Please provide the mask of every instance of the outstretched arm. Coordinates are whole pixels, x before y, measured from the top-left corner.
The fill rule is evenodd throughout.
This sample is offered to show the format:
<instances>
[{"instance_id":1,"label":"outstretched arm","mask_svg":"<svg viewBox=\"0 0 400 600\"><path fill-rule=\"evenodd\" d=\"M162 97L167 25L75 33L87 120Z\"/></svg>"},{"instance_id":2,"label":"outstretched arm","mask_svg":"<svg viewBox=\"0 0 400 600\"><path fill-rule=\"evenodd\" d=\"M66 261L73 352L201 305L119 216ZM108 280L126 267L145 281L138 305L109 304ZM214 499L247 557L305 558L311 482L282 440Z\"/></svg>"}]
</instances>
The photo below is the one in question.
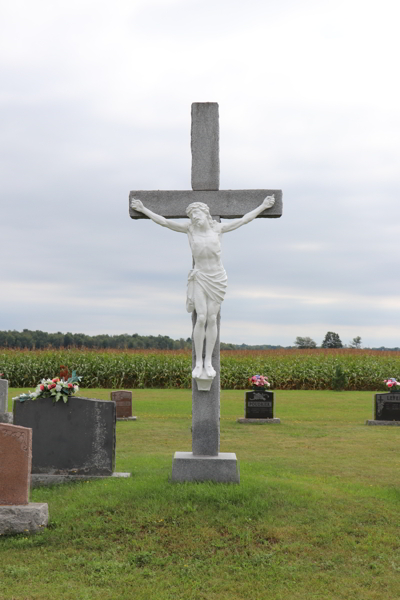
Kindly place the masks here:
<instances>
[{"instance_id":1,"label":"outstretched arm","mask_svg":"<svg viewBox=\"0 0 400 600\"><path fill-rule=\"evenodd\" d=\"M257 217L260 213L269 208L273 206L275 202L275 196L274 195L270 196L267 196L262 203L262 204L255 209L245 214L243 217L221 224L221 233L229 232L234 230L248 223Z\"/></svg>"},{"instance_id":2,"label":"outstretched arm","mask_svg":"<svg viewBox=\"0 0 400 600\"><path fill-rule=\"evenodd\" d=\"M141 200L133 198L131 201L131 208L139 212L141 212L152 220L156 223L162 226L178 232L187 233L188 226L188 222L180 223L166 218L153 212L144 206Z\"/></svg>"}]
</instances>

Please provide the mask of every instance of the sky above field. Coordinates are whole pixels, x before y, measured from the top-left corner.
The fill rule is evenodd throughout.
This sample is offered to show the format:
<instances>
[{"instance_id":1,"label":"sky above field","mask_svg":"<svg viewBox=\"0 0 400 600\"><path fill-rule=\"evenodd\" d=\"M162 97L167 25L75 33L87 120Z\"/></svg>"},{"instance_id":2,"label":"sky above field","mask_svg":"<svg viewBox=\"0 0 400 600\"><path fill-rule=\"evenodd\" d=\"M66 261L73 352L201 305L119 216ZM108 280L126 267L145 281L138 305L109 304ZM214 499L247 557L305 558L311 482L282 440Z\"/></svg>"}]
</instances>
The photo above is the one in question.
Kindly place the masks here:
<instances>
[{"instance_id":1,"label":"sky above field","mask_svg":"<svg viewBox=\"0 0 400 600\"><path fill-rule=\"evenodd\" d=\"M228 292L222 307L221 340L235 343L292 345L297 336L310 336L320 345L327 331L337 332L345 344L360 335L365 347L400 346L400 152L399 3L395 0L273 0L78 0L58 1L0 0L0 100L1 104L0 169L0 329L39 329L51 332L163 334L175 339L191 335L191 320L185 309L186 280L192 261L186 236L162 228L149 221L132 221L128 215L129 190L190 189L190 111L192 102L219 102L221 189L283 189L284 210L281 219L259 219L223 237L223 260L228 276Z\"/></svg>"}]
</instances>

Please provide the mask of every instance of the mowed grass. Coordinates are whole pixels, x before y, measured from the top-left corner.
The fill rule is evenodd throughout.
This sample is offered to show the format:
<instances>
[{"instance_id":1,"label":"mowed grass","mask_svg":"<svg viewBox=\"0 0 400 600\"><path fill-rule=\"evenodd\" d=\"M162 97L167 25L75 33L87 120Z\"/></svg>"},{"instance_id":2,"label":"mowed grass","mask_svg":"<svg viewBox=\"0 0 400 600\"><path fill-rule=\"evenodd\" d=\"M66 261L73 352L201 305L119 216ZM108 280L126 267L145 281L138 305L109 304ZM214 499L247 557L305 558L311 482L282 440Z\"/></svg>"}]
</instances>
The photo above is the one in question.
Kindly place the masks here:
<instances>
[{"instance_id":1,"label":"mowed grass","mask_svg":"<svg viewBox=\"0 0 400 600\"><path fill-rule=\"evenodd\" d=\"M373 392L277 391L275 415L281 418L281 425L240 425L235 420L244 414L244 391L221 391L221 452L235 452L240 462L241 485L170 483L173 452L191 450L191 390L152 390L133 390L133 413L139 417L137 422L117 422L117 471L131 471L131 479L111 480L35 489L30 501L49 503L50 528L34 536L22 535L0 539L1 573L0 600L97 599L197 599L201 600L262 599L318 599L368 600L400 598L400 427L367 427L364 420L373 418ZM80 395L108 400L109 390L81 390ZM10 398L20 390L10 390Z\"/></svg>"}]
</instances>

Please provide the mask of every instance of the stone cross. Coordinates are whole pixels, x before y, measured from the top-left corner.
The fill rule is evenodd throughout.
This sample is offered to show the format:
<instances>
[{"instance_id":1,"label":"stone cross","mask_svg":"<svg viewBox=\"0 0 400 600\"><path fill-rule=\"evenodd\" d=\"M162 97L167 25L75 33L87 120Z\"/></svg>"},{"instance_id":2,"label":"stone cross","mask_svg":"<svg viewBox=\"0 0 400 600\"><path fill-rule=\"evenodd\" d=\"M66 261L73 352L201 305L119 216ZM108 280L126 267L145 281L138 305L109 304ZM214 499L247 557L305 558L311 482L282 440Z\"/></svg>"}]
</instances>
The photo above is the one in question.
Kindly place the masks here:
<instances>
[{"instance_id":1,"label":"stone cross","mask_svg":"<svg viewBox=\"0 0 400 600\"><path fill-rule=\"evenodd\" d=\"M249 190L219 190L219 116L217 103L192 103L191 143L192 159L192 191L130 191L129 200L136 198L152 211L167 218L187 218L186 207L193 202L202 202L208 205L212 217L217 220L239 218L259 206L267 195L275 195L275 205L257 217L278 218L282 213L282 192L278 190L255 189ZM213 353L212 362L216 375L208 391L199 390L193 379L192 384L192 452L176 452L173 463L172 480L177 481L206 480L230 482L240 482L235 453L219 453L220 435L220 350L219 335L220 325L218 316L218 334ZM130 215L132 219L147 218L143 213L133 210L130 205ZM194 310L193 315L193 328L196 321L196 314Z\"/></svg>"}]
</instances>

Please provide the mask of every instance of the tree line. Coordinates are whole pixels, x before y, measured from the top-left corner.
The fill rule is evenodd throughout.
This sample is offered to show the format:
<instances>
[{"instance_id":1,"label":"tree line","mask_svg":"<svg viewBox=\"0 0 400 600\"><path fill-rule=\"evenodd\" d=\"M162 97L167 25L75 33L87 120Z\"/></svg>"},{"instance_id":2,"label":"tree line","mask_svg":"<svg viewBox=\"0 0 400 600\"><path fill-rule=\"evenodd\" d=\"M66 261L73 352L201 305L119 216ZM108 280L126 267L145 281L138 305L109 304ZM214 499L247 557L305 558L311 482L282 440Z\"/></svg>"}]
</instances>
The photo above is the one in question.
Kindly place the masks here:
<instances>
[{"instance_id":1,"label":"tree line","mask_svg":"<svg viewBox=\"0 0 400 600\"><path fill-rule=\"evenodd\" d=\"M14 330L0 331L0 348L25 349L31 350L40 349L78 348L99 349L116 349L120 350L139 349L172 350L191 349L192 345L191 338L175 340L167 336L144 336L137 334L127 334L113 335L103 334L92 336L81 333L49 333L38 330L25 329L21 332ZM252 346L244 344L239 345L221 342L221 350L242 350L249 349L253 350L274 349L282 348L281 346L267 345L260 345Z\"/></svg>"},{"instance_id":2,"label":"tree line","mask_svg":"<svg viewBox=\"0 0 400 600\"><path fill-rule=\"evenodd\" d=\"M343 345L341 340L339 334L329 331L326 334L320 348L344 348L361 349L362 345L362 340L360 336L355 336L348 345ZM295 347L299 349L307 349L318 348L316 343L311 337L302 337L298 336L294 343ZM400 350L398 347L392 348L387 348L382 346L378 348L372 348L372 350L391 350L396 351Z\"/></svg>"},{"instance_id":3,"label":"tree line","mask_svg":"<svg viewBox=\"0 0 400 600\"><path fill-rule=\"evenodd\" d=\"M16 349L43 349L78 348L101 349L147 349L174 350L191 348L191 338L185 339L174 340L167 336L142 336L136 333L131 335L127 334L113 335L103 334L92 336L81 333L74 334L69 332L64 334L60 332L54 333L49 333L38 330L34 331L25 329L21 332L15 331L0 331L0 347Z\"/></svg>"},{"instance_id":4,"label":"tree line","mask_svg":"<svg viewBox=\"0 0 400 600\"><path fill-rule=\"evenodd\" d=\"M0 331L0 348L23 349L33 350L38 349L80 348L97 349L116 349L120 350L139 349L172 350L191 349L192 345L191 338L174 340L168 336L144 336L137 334L124 334L114 335L102 334L91 336L81 333L49 333L38 330L25 329L21 332L14 330ZM343 344L338 334L334 332L327 332L320 348L361 348L362 341L360 336L355 337L347 346ZM221 342L221 350L269 350L284 349L284 346L263 344L259 345L236 344ZM317 344L312 338L297 336L293 346L285 347L302 349L317 348ZM400 350L400 348L386 348L382 346L373 350Z\"/></svg>"}]
</instances>

